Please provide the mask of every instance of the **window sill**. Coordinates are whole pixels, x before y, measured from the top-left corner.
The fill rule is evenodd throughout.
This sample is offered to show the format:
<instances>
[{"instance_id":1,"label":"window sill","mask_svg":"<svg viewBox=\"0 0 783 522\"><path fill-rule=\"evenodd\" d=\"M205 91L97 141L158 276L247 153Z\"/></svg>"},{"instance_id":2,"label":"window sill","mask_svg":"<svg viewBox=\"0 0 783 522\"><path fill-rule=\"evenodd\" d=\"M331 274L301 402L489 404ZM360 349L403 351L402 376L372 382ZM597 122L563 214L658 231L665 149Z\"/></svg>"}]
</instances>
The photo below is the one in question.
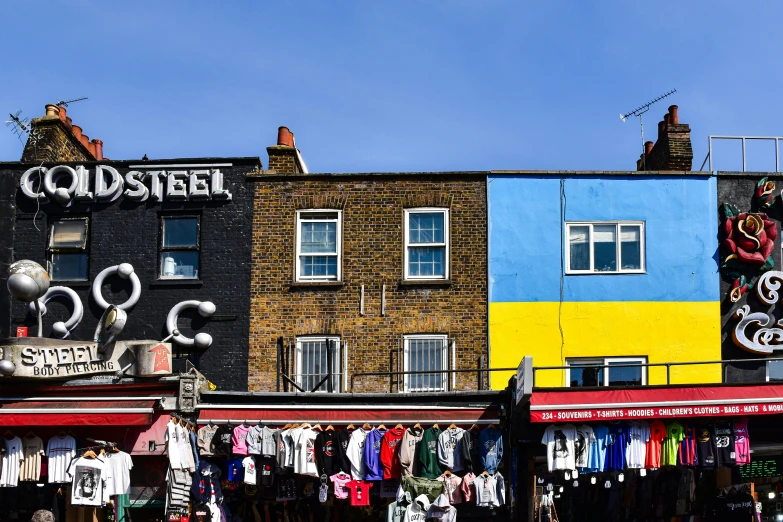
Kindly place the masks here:
<instances>
[{"instance_id":1,"label":"window sill","mask_svg":"<svg viewBox=\"0 0 783 522\"><path fill-rule=\"evenodd\" d=\"M342 281L298 281L290 283L290 288L294 289L307 288L332 288L337 289L341 288L346 284Z\"/></svg>"},{"instance_id":2,"label":"window sill","mask_svg":"<svg viewBox=\"0 0 783 522\"><path fill-rule=\"evenodd\" d=\"M196 287L200 287L203 285L203 281L199 279L159 279L150 283L149 286L154 287L177 286Z\"/></svg>"},{"instance_id":3,"label":"window sill","mask_svg":"<svg viewBox=\"0 0 783 522\"><path fill-rule=\"evenodd\" d=\"M448 279L424 279L420 280L400 280L400 286L406 287L427 286L449 286L453 283Z\"/></svg>"}]
</instances>

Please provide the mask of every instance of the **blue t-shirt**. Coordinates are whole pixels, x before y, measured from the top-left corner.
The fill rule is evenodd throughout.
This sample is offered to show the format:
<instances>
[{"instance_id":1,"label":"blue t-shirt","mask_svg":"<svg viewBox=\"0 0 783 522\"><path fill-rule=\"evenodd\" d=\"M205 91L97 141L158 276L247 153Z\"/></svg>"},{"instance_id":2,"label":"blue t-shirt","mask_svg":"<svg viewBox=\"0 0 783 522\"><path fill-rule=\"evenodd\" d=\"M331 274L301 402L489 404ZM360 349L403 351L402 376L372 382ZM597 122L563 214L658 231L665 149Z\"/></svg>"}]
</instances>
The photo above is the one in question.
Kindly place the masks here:
<instances>
[{"instance_id":1,"label":"blue t-shirt","mask_svg":"<svg viewBox=\"0 0 783 522\"><path fill-rule=\"evenodd\" d=\"M363 451L364 460L366 465L367 472L364 480L383 480L383 468L380 460L381 440L386 430L381 431L375 428L367 434Z\"/></svg>"},{"instance_id":2,"label":"blue t-shirt","mask_svg":"<svg viewBox=\"0 0 783 522\"><path fill-rule=\"evenodd\" d=\"M588 456L587 465L582 471L590 473L597 472L602 472L604 468L606 456L606 442L608 435L608 429L604 426L594 426L593 429L594 442L592 444L588 444Z\"/></svg>"},{"instance_id":3,"label":"blue t-shirt","mask_svg":"<svg viewBox=\"0 0 783 522\"><path fill-rule=\"evenodd\" d=\"M617 424L612 424L609 429L609 442L606 469L608 471L621 471L625 469L626 465L626 451L629 441L629 426L625 423L619 423Z\"/></svg>"},{"instance_id":4,"label":"blue t-shirt","mask_svg":"<svg viewBox=\"0 0 783 522\"><path fill-rule=\"evenodd\" d=\"M503 448L501 431L493 427L488 427L480 431L479 438L479 450L480 456L484 470L494 474L503 455Z\"/></svg>"},{"instance_id":5,"label":"blue t-shirt","mask_svg":"<svg viewBox=\"0 0 783 522\"><path fill-rule=\"evenodd\" d=\"M244 469L242 463L243 457L228 460L226 464L228 469L227 478L230 481L235 482L239 482L243 481L244 477Z\"/></svg>"}]
</instances>

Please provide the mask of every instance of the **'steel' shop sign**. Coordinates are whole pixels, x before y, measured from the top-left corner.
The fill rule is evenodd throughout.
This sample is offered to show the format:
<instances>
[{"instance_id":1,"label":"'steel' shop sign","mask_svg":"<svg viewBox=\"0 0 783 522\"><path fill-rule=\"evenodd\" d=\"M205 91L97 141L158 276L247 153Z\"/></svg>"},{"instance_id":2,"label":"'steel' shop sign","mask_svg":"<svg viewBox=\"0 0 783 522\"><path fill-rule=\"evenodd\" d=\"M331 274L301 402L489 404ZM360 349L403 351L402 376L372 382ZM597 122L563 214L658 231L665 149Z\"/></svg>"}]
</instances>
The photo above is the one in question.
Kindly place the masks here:
<instances>
[{"instance_id":1,"label":"'steel' shop sign","mask_svg":"<svg viewBox=\"0 0 783 522\"><path fill-rule=\"evenodd\" d=\"M122 196L136 202L143 202L149 199L155 202L161 202L165 199L175 201L231 201L232 195L224 186L224 178L220 169L210 165L186 165L187 169L175 166L168 170L131 170L123 175L115 168L109 165L96 165L91 173L85 166L70 167L63 164L50 168L40 166L29 169L23 173L20 179L20 187L23 194L28 198L45 203L51 199L63 206L68 206L75 202L89 203L94 202L110 203Z\"/></svg>"}]
</instances>

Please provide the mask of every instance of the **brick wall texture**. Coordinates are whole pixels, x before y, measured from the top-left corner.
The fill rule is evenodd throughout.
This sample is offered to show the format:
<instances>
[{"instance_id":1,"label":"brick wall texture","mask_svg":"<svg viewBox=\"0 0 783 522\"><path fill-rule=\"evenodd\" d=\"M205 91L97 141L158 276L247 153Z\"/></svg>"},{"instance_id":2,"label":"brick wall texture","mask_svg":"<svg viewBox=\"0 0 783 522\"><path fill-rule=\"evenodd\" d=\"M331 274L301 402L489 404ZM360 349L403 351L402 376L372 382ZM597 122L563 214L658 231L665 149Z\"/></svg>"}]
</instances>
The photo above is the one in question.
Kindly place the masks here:
<instances>
[{"instance_id":1,"label":"brick wall texture","mask_svg":"<svg viewBox=\"0 0 783 522\"><path fill-rule=\"evenodd\" d=\"M315 334L334 334L347 344L348 373L403 370L400 358L403 334L446 334L456 342L456 368L478 368L479 358L487 355L487 233L486 180L485 174L440 174L260 175L255 177L252 242L251 299L248 381L250 391L272 391L276 390L277 340L282 335L291 374L295 372L294 347L296 336ZM450 208L450 284L408 286L403 284L403 210L418 207L443 207ZM294 283L296 213L297 209L342 209L342 286L298 286ZM354 392L397 391L396 379L385 376L356 378ZM477 389L478 373L457 374L456 389ZM381 315L382 285L386 285L386 315ZM364 285L364 316L360 312L360 286Z\"/></svg>"},{"instance_id":2,"label":"brick wall texture","mask_svg":"<svg viewBox=\"0 0 783 522\"><path fill-rule=\"evenodd\" d=\"M659 171L664 170L690 171L692 167L693 155L689 124L667 124L643 164L643 159L637 160L637 170Z\"/></svg>"},{"instance_id":3,"label":"brick wall texture","mask_svg":"<svg viewBox=\"0 0 783 522\"><path fill-rule=\"evenodd\" d=\"M21 160L23 162L56 162L60 163L82 161L93 161L94 157L74 136L66 124L56 117L46 117L34 120L33 126L37 139L28 139L24 148Z\"/></svg>"}]
</instances>

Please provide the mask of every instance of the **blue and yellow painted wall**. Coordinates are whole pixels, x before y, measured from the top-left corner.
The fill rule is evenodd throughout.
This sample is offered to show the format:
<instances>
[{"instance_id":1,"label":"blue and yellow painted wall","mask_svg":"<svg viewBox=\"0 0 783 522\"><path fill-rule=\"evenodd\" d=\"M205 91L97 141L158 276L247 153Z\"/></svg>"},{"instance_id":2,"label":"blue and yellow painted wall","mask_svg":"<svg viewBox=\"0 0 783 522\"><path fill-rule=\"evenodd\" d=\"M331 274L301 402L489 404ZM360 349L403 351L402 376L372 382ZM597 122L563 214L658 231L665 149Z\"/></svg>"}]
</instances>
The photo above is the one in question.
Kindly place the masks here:
<instances>
[{"instance_id":1,"label":"blue and yellow painted wall","mask_svg":"<svg viewBox=\"0 0 783 522\"><path fill-rule=\"evenodd\" d=\"M494 173L488 177L489 208L490 362L492 367L515 367L524 355L533 355L533 367L565 365L566 358L646 356L649 363L721 360L716 186L714 175L686 174L670 176L634 173L520 173ZM607 221L612 220L645 221L646 274L609 274L565 275L565 221ZM721 382L720 365L671 367L671 384ZM565 372L559 369L537 372L535 385L541 387L565 386ZM649 368L647 384L666 384L666 368ZM492 376L493 389L507 386L509 374Z\"/></svg>"}]
</instances>

